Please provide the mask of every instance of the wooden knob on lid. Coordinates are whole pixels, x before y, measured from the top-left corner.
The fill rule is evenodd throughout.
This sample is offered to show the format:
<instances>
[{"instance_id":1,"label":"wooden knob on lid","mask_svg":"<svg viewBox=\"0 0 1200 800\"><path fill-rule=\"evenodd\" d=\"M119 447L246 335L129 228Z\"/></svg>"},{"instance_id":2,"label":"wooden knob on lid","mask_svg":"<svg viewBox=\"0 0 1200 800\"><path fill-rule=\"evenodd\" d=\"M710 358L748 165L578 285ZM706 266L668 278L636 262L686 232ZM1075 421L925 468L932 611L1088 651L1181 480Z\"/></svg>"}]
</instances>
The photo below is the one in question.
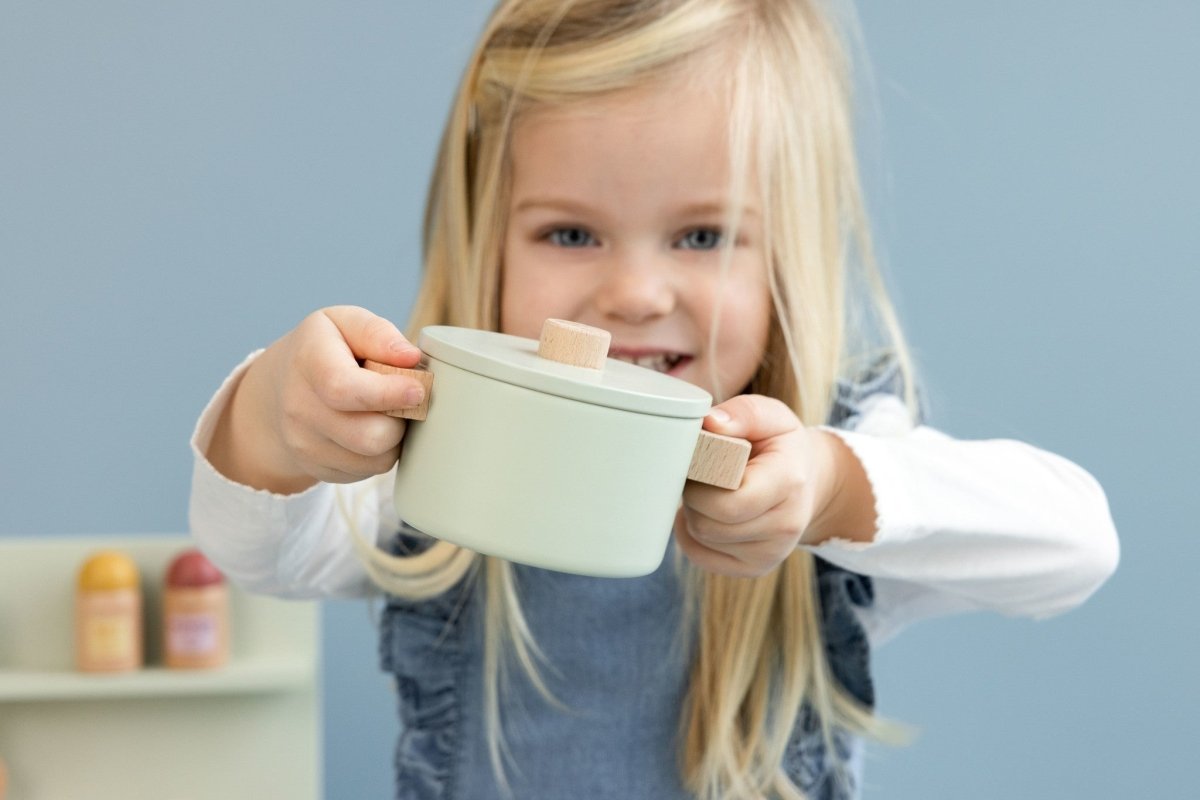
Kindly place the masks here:
<instances>
[{"instance_id":1,"label":"wooden knob on lid","mask_svg":"<svg viewBox=\"0 0 1200 800\"><path fill-rule=\"evenodd\" d=\"M538 356L560 363L597 370L603 369L611 341L611 335L608 331L579 323L555 319L548 319L544 322L539 341Z\"/></svg>"}]
</instances>

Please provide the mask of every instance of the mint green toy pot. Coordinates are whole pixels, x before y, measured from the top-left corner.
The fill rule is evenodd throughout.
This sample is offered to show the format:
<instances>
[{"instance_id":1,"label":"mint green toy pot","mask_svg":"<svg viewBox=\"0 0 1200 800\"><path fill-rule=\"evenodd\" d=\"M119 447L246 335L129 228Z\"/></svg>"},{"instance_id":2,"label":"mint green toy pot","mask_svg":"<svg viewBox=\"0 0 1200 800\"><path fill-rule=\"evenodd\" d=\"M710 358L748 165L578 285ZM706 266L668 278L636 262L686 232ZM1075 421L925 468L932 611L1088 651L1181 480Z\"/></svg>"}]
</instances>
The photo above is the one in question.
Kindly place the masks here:
<instances>
[{"instance_id":1,"label":"mint green toy pot","mask_svg":"<svg viewBox=\"0 0 1200 800\"><path fill-rule=\"evenodd\" d=\"M425 420L409 422L396 475L394 499L400 517L421 532L478 552L557 571L604 577L637 576L653 572L663 559L685 481L717 471L736 487L750 444L705 433L703 450L731 446L740 461L732 466L693 459L712 397L684 380L606 357L609 336L602 330L551 320L539 341L490 332L438 325L421 330L418 343L426 357L421 366L434 376ZM551 359L578 359L590 349L587 367Z\"/></svg>"}]
</instances>

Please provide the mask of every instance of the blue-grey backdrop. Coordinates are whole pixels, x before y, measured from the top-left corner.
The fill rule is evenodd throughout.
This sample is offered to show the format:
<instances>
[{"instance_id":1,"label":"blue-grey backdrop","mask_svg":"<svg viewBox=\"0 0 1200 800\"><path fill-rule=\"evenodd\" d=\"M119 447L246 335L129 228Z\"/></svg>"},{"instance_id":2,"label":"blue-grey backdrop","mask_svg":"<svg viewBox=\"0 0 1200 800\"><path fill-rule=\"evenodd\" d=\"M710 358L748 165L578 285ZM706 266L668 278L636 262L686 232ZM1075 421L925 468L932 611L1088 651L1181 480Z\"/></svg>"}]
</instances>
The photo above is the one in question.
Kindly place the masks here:
<instances>
[{"instance_id":1,"label":"blue-grey backdrop","mask_svg":"<svg viewBox=\"0 0 1200 800\"><path fill-rule=\"evenodd\" d=\"M928 384L936 424L957 436L1016 436L1064 454L1089 468L1105 485L1124 544L1119 574L1085 608L1044 623L974 615L919 625L877 655L882 710L922 729L913 747L871 750L867 798L1119 798L1140 795L1191 796L1200 665L1193 574L1200 562L1200 537L1194 518L1198 438L1191 424L1200 330L1194 305L1200 292L1198 33L1200 6L1185 1L923 2L867 4L859 13L876 80L864 95L863 157L881 251ZM232 364L324 304L358 303L402 321L416 283L420 209L435 142L457 76L486 13L485 0L435 3L208 2L204 4L11 0L0 5L0 432L4 445L0 536L184 531L190 463L186 442L198 411ZM389 687L375 669L373 630L363 603L325 603L325 783L328 798L388 797L394 721Z\"/></svg>"}]
</instances>

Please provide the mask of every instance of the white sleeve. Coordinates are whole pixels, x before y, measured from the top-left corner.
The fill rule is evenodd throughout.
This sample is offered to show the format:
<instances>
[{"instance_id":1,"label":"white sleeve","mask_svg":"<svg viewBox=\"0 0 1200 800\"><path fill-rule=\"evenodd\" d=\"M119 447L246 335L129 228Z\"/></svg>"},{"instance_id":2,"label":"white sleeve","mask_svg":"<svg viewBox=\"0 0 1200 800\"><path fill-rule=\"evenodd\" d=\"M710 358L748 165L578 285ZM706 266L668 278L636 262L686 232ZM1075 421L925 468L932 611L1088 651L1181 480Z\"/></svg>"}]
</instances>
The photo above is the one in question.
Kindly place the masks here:
<instances>
[{"instance_id":1,"label":"white sleeve","mask_svg":"<svg viewBox=\"0 0 1200 800\"><path fill-rule=\"evenodd\" d=\"M868 544L836 539L806 548L830 563L873 578L875 603L859 612L872 643L882 643L906 625L921 618L975 609L990 609L1007 615L1043 618L1071 609L1089 597L1115 570L1119 556L1117 537L1103 490L1091 475L1065 458L1012 440L960 441L925 426L913 427L900 399L882 394L868 398L860 424L852 431L835 430L861 461L876 498L876 537Z\"/></svg>"},{"instance_id":2,"label":"white sleeve","mask_svg":"<svg viewBox=\"0 0 1200 800\"><path fill-rule=\"evenodd\" d=\"M261 351L252 354L229 375L200 416L191 441L194 463L189 512L190 530L199 547L229 579L246 590L288 598L359 597L372 594L373 588L351 542L351 525L372 543L399 528L390 493L394 472L352 484L336 486L323 483L291 496L246 487L221 475L205 457L215 426L247 368Z\"/></svg>"}]
</instances>

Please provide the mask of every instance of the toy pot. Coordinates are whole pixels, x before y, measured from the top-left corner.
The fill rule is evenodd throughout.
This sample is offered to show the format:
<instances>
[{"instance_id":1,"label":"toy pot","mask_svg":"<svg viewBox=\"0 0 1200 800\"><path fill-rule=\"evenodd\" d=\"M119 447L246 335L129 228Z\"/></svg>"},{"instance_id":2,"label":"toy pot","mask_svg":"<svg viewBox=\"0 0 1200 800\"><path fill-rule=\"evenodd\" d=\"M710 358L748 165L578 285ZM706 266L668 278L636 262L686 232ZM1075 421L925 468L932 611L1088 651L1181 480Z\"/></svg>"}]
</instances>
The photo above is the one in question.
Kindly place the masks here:
<instances>
[{"instance_id":1,"label":"toy pot","mask_svg":"<svg viewBox=\"0 0 1200 800\"><path fill-rule=\"evenodd\" d=\"M736 489L751 448L748 442L701 431L702 420L711 407L712 396L694 385L647 368L605 357L611 336L604 330L558 320L548 320L538 341L498 333L446 326L425 327L417 342L424 355L421 370L402 370L368 361L365 366L378 371L413 373L427 385L423 407L389 413L410 419L395 480L395 506L401 518L420 531L471 550L538 567L592 576L629 577L653 573L664 557L686 479Z\"/></svg>"}]
</instances>

